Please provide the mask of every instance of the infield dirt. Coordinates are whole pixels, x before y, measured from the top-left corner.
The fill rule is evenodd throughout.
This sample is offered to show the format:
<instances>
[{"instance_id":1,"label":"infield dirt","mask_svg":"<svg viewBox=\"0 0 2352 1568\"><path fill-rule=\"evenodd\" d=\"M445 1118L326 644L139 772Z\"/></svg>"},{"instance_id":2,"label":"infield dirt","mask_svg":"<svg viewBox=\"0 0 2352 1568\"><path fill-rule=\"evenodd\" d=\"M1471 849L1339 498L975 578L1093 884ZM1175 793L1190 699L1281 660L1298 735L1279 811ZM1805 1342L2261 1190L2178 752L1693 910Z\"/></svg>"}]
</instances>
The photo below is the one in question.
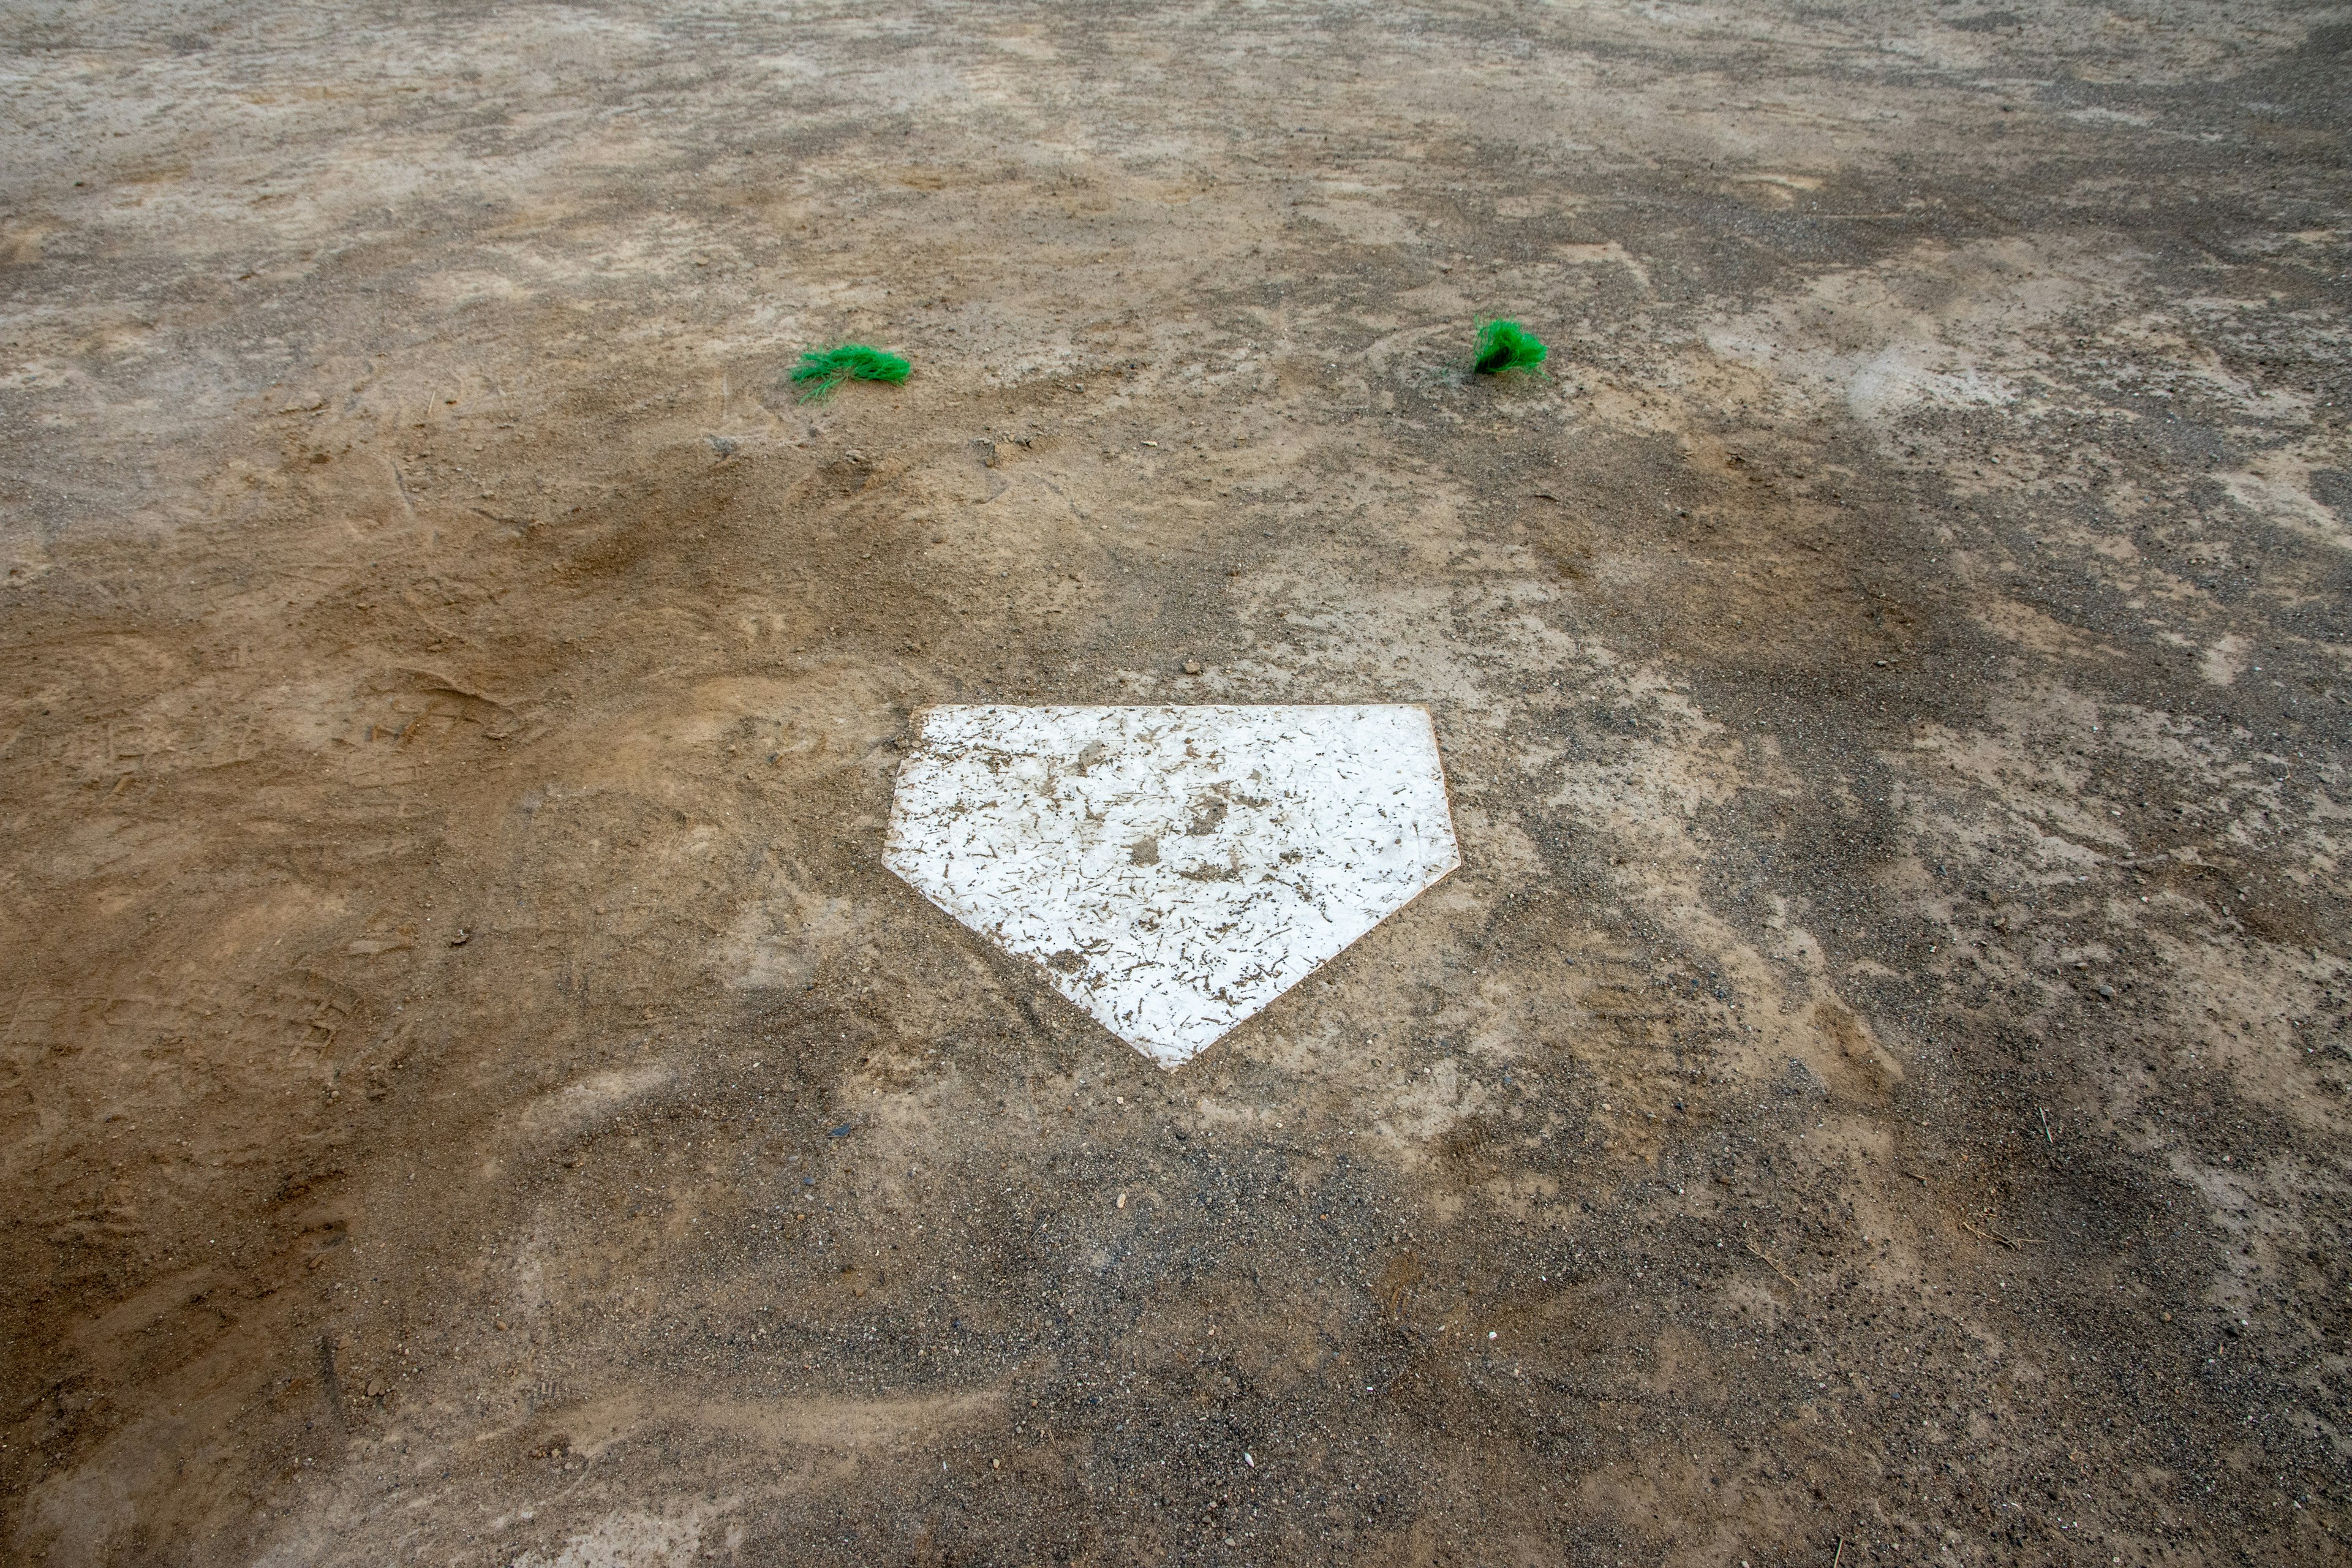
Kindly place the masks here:
<instances>
[{"instance_id":1,"label":"infield dirt","mask_svg":"<svg viewBox=\"0 0 2352 1568\"><path fill-rule=\"evenodd\" d=\"M355 5L13 6L0 16L0 1557L35 1564L1324 1563L2343 1563L2352 1391L2346 827L2352 475L2347 12L2279 3L1280 6ZM881 868L897 746L922 704L1425 702L1451 781L1463 868L1188 1067L1159 1070ZM785 377L802 349L846 340L908 353L913 378L798 404ZM1467 374L1476 323L1502 315L1549 341L1549 379Z\"/></svg>"}]
</instances>

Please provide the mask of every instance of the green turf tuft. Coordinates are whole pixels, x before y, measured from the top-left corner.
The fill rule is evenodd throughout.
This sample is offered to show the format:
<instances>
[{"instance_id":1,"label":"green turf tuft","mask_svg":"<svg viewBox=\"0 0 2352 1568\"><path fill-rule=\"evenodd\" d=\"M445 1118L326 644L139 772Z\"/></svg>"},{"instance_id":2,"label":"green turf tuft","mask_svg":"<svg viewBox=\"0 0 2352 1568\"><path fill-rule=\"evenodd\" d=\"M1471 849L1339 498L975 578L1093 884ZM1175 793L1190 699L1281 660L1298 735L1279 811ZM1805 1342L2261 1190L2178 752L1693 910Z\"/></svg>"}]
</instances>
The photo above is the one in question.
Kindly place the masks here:
<instances>
[{"instance_id":1,"label":"green turf tuft","mask_svg":"<svg viewBox=\"0 0 2352 1568\"><path fill-rule=\"evenodd\" d=\"M789 377L794 384L808 384L801 401L821 400L845 380L856 379L895 384L904 383L911 368L907 359L867 345L852 343L824 350L806 350Z\"/></svg>"},{"instance_id":2,"label":"green turf tuft","mask_svg":"<svg viewBox=\"0 0 2352 1568\"><path fill-rule=\"evenodd\" d=\"M1491 321L1480 324L1475 369L1477 374L1495 374L1515 370L1534 370L1540 366L1549 353L1545 344L1517 322L1507 321Z\"/></svg>"}]
</instances>

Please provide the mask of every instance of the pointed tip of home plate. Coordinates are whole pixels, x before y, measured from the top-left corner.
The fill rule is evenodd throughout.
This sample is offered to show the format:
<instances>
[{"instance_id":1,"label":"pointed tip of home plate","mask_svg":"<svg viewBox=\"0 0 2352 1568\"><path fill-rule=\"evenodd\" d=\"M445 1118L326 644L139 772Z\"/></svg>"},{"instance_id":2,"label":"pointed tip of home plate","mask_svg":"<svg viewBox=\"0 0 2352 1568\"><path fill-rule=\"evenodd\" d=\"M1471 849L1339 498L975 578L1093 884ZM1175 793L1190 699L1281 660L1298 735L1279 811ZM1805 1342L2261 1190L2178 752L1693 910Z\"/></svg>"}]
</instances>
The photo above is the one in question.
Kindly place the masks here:
<instances>
[{"instance_id":1,"label":"pointed tip of home plate","mask_svg":"<svg viewBox=\"0 0 2352 1568\"><path fill-rule=\"evenodd\" d=\"M1403 705L1023 708L976 704L922 710L894 795L885 864L944 910L1012 953L1040 963L1054 987L1142 1054L1170 1069L1184 1064L1460 865L1433 728L1425 708Z\"/></svg>"}]
</instances>

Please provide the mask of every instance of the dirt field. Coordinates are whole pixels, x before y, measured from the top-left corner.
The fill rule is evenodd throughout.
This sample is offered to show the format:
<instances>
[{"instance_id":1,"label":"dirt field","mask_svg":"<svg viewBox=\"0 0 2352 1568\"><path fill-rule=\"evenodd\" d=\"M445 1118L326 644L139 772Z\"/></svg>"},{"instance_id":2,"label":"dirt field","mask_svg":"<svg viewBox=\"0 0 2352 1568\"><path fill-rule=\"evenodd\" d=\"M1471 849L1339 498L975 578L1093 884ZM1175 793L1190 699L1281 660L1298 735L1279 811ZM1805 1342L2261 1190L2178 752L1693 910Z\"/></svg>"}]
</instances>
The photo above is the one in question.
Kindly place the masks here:
<instances>
[{"instance_id":1,"label":"dirt field","mask_svg":"<svg viewBox=\"0 0 2352 1568\"><path fill-rule=\"evenodd\" d=\"M1 11L0 871L0 1559L31 1564L1524 1563L1711 1565L2335 1563L2352 1554L2352 951L2344 861L2352 733L2352 11L2280 0L1452 6L32 5ZM881 868L882 828L910 712L978 700L1426 703L1436 717L1464 868L1181 1070L1154 1068ZM914 377L800 405L782 378L803 347L848 339L906 351ZM1548 380L1466 374L1475 322L1518 317L1554 345Z\"/></svg>"}]
</instances>

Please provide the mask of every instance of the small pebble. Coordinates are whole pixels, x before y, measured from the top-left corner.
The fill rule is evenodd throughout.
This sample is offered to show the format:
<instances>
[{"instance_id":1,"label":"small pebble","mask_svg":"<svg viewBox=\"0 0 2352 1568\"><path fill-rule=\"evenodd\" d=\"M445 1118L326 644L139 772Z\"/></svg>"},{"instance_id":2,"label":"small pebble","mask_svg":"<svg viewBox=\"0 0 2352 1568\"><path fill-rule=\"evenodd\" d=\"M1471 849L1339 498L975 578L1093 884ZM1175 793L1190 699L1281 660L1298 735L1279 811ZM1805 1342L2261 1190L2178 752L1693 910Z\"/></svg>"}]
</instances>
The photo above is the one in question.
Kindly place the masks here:
<instances>
[{"instance_id":1,"label":"small pebble","mask_svg":"<svg viewBox=\"0 0 2352 1568\"><path fill-rule=\"evenodd\" d=\"M1198 676L1202 673L1202 667L1198 660L1187 660L1182 667L1182 672L1188 676Z\"/></svg>"}]
</instances>

